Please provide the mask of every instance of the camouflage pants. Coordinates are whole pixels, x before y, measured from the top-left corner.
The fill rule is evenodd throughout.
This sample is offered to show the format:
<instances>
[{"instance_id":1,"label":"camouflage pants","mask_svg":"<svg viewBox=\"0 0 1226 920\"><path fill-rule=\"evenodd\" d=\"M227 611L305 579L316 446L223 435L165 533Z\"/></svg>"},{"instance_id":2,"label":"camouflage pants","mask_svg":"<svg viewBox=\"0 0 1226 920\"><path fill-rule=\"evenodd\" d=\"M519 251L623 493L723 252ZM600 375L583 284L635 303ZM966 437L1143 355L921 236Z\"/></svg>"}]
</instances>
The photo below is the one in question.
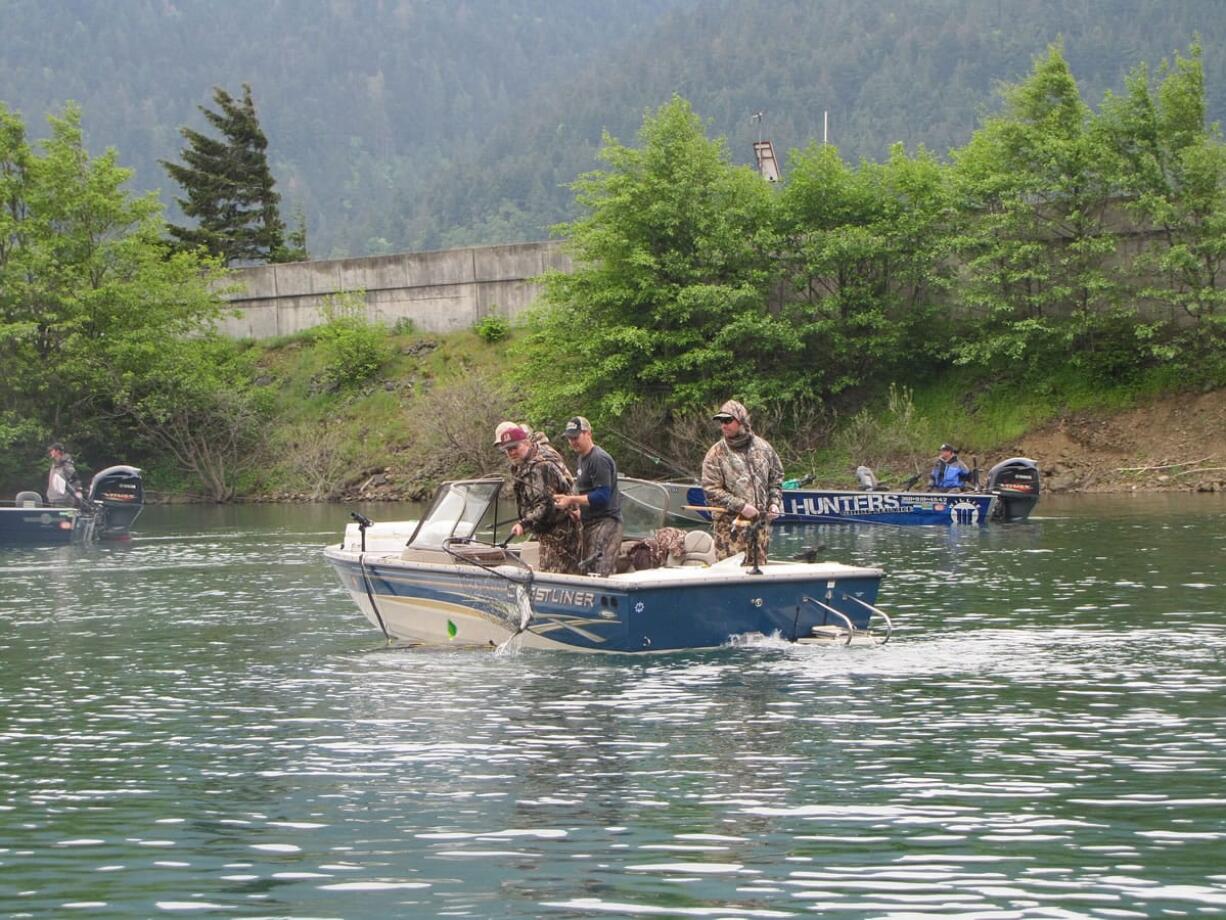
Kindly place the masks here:
<instances>
[{"instance_id":1,"label":"camouflage pants","mask_svg":"<svg viewBox=\"0 0 1226 920\"><path fill-rule=\"evenodd\" d=\"M621 544L623 531L623 522L610 516L583 523L582 530L582 559L587 560L599 553L599 559L592 561L586 574L605 576L614 573Z\"/></svg>"},{"instance_id":2,"label":"camouflage pants","mask_svg":"<svg viewBox=\"0 0 1226 920\"><path fill-rule=\"evenodd\" d=\"M578 568L580 545L580 535L578 523L568 518L550 531L539 534L540 552L538 571L571 574L579 574Z\"/></svg>"},{"instance_id":3,"label":"camouflage pants","mask_svg":"<svg viewBox=\"0 0 1226 920\"><path fill-rule=\"evenodd\" d=\"M763 522L762 526L753 529L735 515L729 514L714 515L713 532L716 557L721 560L746 551L746 565L752 562L752 555L749 551L749 541L751 530L758 555L758 564L766 563L771 534L770 523ZM742 521L742 526L734 525L737 520Z\"/></svg>"}]
</instances>

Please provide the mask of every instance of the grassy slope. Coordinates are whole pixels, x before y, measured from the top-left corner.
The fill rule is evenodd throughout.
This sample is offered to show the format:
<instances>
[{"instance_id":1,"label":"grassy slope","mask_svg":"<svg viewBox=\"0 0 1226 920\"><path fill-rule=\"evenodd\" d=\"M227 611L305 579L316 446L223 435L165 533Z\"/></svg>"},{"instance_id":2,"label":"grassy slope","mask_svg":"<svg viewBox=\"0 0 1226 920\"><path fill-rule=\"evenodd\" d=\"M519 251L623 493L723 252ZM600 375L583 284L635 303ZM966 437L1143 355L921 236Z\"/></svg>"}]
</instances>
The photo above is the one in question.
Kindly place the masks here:
<instances>
[{"instance_id":1,"label":"grassy slope","mask_svg":"<svg viewBox=\"0 0 1226 920\"><path fill-rule=\"evenodd\" d=\"M897 385L869 400L857 415L847 418L838 427L828 446L812 454L809 462L819 481L854 487L854 465L868 462L882 482L898 483L915 474L926 473L941 442L957 444L968 464L977 458L981 469L1018 452L1018 444L1030 433L1072 414L1110 416L1178 392L1181 383L1161 368L1126 383L1105 383L1069 367L1043 375L1040 382L1032 380L989 381L962 370L953 370L936 379L909 386Z\"/></svg>"},{"instance_id":2,"label":"grassy slope","mask_svg":"<svg viewBox=\"0 0 1226 920\"><path fill-rule=\"evenodd\" d=\"M487 344L468 331L446 335L400 334L387 336L390 356L372 382L330 390L320 382L325 364L321 351L308 335L259 343L262 378L273 395L272 419L267 434L268 456L241 480L240 491L247 498L320 499L341 497L375 477L378 495L420 494L431 486L429 472L437 431L423 429L421 420L437 400L437 394L495 376L502 363L500 347Z\"/></svg>"},{"instance_id":3,"label":"grassy slope","mask_svg":"<svg viewBox=\"0 0 1226 920\"><path fill-rule=\"evenodd\" d=\"M275 404L267 435L267 455L239 484L243 497L287 500L422 497L442 478L501 470L500 460L489 439L498 419L515 416L513 397L500 388L507 362L505 343L489 344L468 331L444 335L389 335L390 357L371 383L328 392L318 384L324 364L319 348L308 336L258 343L259 363ZM1160 373L1125 385L1108 386L1065 371L1045 376L1041 384L979 381L964 372L952 372L934 381L884 388L867 398L860 410L842 417L822 446L811 452L795 451L778 432L764 431L788 460L788 476L814 472L821 483L854 487L854 467L863 462L873 467L883 482L897 483L927 468L939 442L952 441L985 467L1009 454L1027 433L1073 411L1108 415L1176 390L1175 382ZM626 455L623 465L633 470L637 458ZM667 448L667 435L655 446Z\"/></svg>"}]
</instances>

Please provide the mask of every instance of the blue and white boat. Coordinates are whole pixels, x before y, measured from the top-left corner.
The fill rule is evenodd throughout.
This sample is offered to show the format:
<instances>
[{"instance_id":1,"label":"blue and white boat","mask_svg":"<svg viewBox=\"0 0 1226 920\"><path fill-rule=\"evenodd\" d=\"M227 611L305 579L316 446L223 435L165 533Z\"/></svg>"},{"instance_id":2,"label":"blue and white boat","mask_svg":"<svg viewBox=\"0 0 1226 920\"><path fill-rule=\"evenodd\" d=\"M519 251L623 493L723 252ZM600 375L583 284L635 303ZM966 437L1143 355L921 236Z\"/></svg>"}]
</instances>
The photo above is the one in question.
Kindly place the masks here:
<instances>
[{"instance_id":1,"label":"blue and white boat","mask_svg":"<svg viewBox=\"0 0 1226 920\"><path fill-rule=\"evenodd\" d=\"M1039 498L1040 480L1038 465L1034 460L1018 457L1002 461L989 470L986 489L973 491L919 492L882 489L862 490L817 489L804 487L783 490L783 512L775 523L840 523L894 525L985 525L991 522L1016 522L1026 520ZM708 504L701 486L691 485L686 499L688 506L700 508Z\"/></svg>"},{"instance_id":2,"label":"blue and white boat","mask_svg":"<svg viewBox=\"0 0 1226 920\"><path fill-rule=\"evenodd\" d=\"M624 571L605 577L548 573L536 569L538 545L530 541L508 546L496 541L516 521L512 508L500 506L502 479L445 482L421 521L373 525L363 518L348 527L342 544L324 550L327 559L366 618L388 638L418 643L493 647L514 638L525 648L631 653L720 647L745 637L776 636L789 641L851 641L870 635L870 622L885 629L878 641L889 639L889 618L876 605L882 570L830 562L766 562L754 567L739 556L716 562L709 532L687 532L684 556L663 567ZM644 495L662 488L654 483L622 480L622 490L639 490L639 501L623 502L627 534L647 535L664 522L661 515L645 522L634 510L667 508L667 495ZM627 539L621 549L626 553L638 541Z\"/></svg>"}]
</instances>

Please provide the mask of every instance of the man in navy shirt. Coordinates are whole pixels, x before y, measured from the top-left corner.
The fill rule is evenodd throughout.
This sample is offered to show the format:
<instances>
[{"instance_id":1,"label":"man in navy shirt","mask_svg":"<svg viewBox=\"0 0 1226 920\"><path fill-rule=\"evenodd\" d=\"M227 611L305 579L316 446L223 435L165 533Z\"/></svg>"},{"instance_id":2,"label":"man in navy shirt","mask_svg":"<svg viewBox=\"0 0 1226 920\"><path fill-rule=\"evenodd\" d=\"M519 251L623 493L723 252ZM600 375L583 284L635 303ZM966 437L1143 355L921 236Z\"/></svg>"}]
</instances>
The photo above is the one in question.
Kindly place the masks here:
<instances>
[{"instance_id":1,"label":"man in navy shirt","mask_svg":"<svg viewBox=\"0 0 1226 920\"><path fill-rule=\"evenodd\" d=\"M608 453L594 443L590 421L578 415L569 420L562 433L578 456L575 486L578 494L560 494L553 496L558 507L578 509L582 528L582 558L588 561L589 574L605 576L614 572L623 532L616 463Z\"/></svg>"}]
</instances>

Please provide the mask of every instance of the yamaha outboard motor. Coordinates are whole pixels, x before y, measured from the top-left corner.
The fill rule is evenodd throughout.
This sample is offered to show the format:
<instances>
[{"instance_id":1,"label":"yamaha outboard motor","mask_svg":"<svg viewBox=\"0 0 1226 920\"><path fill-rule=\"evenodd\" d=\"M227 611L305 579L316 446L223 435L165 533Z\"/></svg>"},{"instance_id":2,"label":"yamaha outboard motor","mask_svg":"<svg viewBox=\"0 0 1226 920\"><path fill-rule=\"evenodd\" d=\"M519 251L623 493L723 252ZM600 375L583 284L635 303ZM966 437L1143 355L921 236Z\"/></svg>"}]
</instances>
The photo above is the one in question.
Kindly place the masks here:
<instances>
[{"instance_id":1,"label":"yamaha outboard motor","mask_svg":"<svg viewBox=\"0 0 1226 920\"><path fill-rule=\"evenodd\" d=\"M998 495L994 518L1006 522L1025 521L1040 498L1040 473L1038 465L1033 459L1016 457L1002 461L991 468L988 473L986 490Z\"/></svg>"},{"instance_id":2,"label":"yamaha outboard motor","mask_svg":"<svg viewBox=\"0 0 1226 920\"><path fill-rule=\"evenodd\" d=\"M92 478L88 494L89 503L96 509L95 536L104 539L127 539L131 525L139 515L143 507L143 483L140 469L131 466L119 465L103 469Z\"/></svg>"}]
</instances>

